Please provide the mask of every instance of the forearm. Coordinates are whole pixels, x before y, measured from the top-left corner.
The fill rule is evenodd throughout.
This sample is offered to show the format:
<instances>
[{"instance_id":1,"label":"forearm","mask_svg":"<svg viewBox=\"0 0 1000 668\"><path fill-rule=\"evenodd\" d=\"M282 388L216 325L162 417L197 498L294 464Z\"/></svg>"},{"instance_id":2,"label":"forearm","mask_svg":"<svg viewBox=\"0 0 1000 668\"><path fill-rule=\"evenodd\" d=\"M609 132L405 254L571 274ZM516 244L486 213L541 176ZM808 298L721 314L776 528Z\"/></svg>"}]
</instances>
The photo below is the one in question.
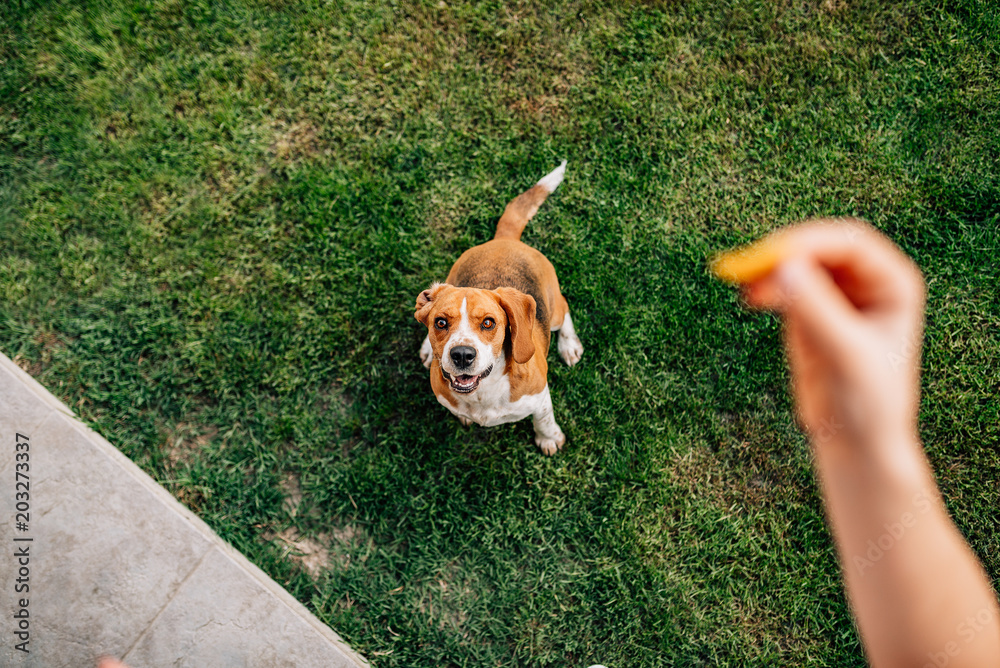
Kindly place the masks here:
<instances>
[{"instance_id":1,"label":"forearm","mask_svg":"<svg viewBox=\"0 0 1000 668\"><path fill-rule=\"evenodd\" d=\"M923 452L915 437L909 436L873 447L856 447L844 442L825 443L816 448L816 467L843 571L847 590L869 658L874 666L971 666L1000 665L1000 611L984 570L948 515Z\"/></svg>"}]
</instances>

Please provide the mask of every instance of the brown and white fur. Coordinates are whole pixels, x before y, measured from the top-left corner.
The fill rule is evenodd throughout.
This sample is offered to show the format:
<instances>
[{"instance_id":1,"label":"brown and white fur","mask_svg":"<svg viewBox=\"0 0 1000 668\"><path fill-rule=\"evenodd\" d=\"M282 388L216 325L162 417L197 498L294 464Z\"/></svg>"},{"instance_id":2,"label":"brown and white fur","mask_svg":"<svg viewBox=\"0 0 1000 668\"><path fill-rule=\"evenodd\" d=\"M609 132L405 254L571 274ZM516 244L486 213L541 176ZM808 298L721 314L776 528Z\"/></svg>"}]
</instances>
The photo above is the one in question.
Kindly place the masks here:
<instances>
[{"instance_id":1,"label":"brown and white fur","mask_svg":"<svg viewBox=\"0 0 1000 668\"><path fill-rule=\"evenodd\" d=\"M498 223L494 239L464 252L451 268L446 281L421 292L416 301L415 318L429 328L419 355L430 372L431 386L439 402L457 416L462 423L492 426L532 416L537 446L547 455L555 455L567 439L555 420L547 380L547 358L551 332L558 330L558 353L569 367L579 362L584 348L575 332L566 301L561 293L554 267L543 254L520 241L522 231L544 201L562 182L566 161L508 204Z\"/></svg>"}]
</instances>

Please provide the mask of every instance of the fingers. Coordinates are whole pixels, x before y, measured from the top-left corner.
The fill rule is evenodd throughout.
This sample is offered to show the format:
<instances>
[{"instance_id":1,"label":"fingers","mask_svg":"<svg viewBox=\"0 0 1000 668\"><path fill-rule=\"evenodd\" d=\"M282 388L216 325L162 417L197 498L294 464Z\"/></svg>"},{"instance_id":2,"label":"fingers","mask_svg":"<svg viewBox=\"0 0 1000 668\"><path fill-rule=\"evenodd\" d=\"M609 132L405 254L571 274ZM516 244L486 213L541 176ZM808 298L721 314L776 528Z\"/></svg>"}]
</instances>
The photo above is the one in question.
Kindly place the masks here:
<instances>
[{"instance_id":1,"label":"fingers","mask_svg":"<svg viewBox=\"0 0 1000 668\"><path fill-rule=\"evenodd\" d=\"M869 225L856 221L833 223L826 221L817 221L801 227L801 235L796 241L802 253L810 256L829 271L846 296L859 310L922 310L924 299L924 283L918 268L892 241Z\"/></svg>"},{"instance_id":2,"label":"fingers","mask_svg":"<svg viewBox=\"0 0 1000 668\"><path fill-rule=\"evenodd\" d=\"M107 656L103 656L98 659L98 668L128 668L125 664L112 657Z\"/></svg>"},{"instance_id":3,"label":"fingers","mask_svg":"<svg viewBox=\"0 0 1000 668\"><path fill-rule=\"evenodd\" d=\"M794 322L797 329L818 347L835 354L841 359L848 359L857 348L859 336L863 335L863 321L854 306L824 268L799 258L784 261L775 273L775 280L779 287L781 303L779 309L787 322Z\"/></svg>"},{"instance_id":4,"label":"fingers","mask_svg":"<svg viewBox=\"0 0 1000 668\"><path fill-rule=\"evenodd\" d=\"M780 246L783 255L776 260L771 271L747 283L745 297L750 305L758 308L783 311L796 292L787 282L780 282L780 267L795 259L825 270L846 300L860 313L921 313L924 302L924 284L917 266L887 238L869 225L856 220L829 220L823 219L780 230L764 239L759 245ZM753 244L745 253L759 244Z\"/></svg>"},{"instance_id":5,"label":"fingers","mask_svg":"<svg viewBox=\"0 0 1000 668\"><path fill-rule=\"evenodd\" d=\"M756 246L781 249L780 257L761 275L760 263L755 267L759 276L743 285L744 300L752 307L779 312L788 327L799 335L785 338L792 358L798 345L808 342L812 351L824 357L843 372L862 372L872 359L870 353L879 345L878 341L900 338L907 341L919 339L924 301L924 284L917 266L883 235L869 225L856 221L819 220L780 230L742 252L751 255Z\"/></svg>"},{"instance_id":6,"label":"fingers","mask_svg":"<svg viewBox=\"0 0 1000 668\"><path fill-rule=\"evenodd\" d=\"M819 219L774 233L782 238L786 258L799 257L817 264L828 271L849 301L859 310L875 310L923 307L923 280L915 264L890 240L870 225L854 219L837 220Z\"/></svg>"}]
</instances>

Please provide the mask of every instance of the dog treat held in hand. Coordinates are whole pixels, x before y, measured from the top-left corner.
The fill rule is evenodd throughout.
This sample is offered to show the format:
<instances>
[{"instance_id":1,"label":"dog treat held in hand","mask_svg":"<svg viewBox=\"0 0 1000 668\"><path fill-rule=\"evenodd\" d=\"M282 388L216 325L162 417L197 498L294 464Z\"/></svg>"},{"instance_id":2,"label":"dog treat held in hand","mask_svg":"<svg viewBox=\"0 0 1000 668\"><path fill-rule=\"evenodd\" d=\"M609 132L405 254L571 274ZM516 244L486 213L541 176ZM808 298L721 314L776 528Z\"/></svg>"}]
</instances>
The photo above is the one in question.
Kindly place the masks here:
<instances>
[{"instance_id":1,"label":"dog treat held in hand","mask_svg":"<svg viewBox=\"0 0 1000 668\"><path fill-rule=\"evenodd\" d=\"M771 272L788 254L788 242L780 236L771 236L747 246L718 254L710 263L710 269L717 278L733 284L743 284L755 281Z\"/></svg>"}]
</instances>

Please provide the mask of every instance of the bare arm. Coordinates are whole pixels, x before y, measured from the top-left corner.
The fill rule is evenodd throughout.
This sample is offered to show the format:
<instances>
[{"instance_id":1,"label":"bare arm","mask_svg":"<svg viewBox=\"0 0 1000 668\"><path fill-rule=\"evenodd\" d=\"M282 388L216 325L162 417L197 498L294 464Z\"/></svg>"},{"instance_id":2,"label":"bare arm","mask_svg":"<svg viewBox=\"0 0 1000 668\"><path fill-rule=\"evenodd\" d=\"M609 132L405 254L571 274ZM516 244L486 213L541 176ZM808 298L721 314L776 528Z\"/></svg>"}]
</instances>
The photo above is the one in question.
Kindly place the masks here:
<instances>
[{"instance_id":1,"label":"bare arm","mask_svg":"<svg viewBox=\"0 0 1000 668\"><path fill-rule=\"evenodd\" d=\"M774 269L744 285L744 296L751 306L780 312L798 416L813 445L815 465L850 600L870 663L875 666L1000 666L1000 609L984 570L947 513L918 436L917 421L924 285L917 267L880 233L861 222L818 221L778 232L782 254Z\"/></svg>"}]
</instances>

